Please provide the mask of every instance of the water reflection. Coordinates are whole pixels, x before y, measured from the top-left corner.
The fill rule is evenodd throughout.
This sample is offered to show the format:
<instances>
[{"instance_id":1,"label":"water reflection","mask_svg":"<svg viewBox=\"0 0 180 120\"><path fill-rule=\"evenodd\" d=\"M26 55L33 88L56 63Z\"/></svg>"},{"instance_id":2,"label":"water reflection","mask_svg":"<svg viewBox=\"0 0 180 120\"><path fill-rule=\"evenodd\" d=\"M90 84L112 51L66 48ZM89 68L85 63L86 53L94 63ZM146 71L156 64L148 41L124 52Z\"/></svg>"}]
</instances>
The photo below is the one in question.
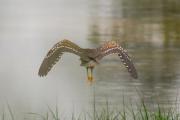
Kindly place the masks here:
<instances>
[{"instance_id":1,"label":"water reflection","mask_svg":"<svg viewBox=\"0 0 180 120\"><path fill-rule=\"evenodd\" d=\"M86 80L86 74L84 68L80 68L78 58L72 55L67 55L63 56L62 61L58 63L52 72L45 78L39 78L37 75L38 68L44 56L50 47L60 39L69 39L83 47L96 47L106 40L117 40L122 46L128 50L134 61L139 74L139 79L135 80L131 78L117 56L110 56L101 61L101 64L95 69L96 79L95 89L96 101L99 105L105 104L107 98L112 106L118 106L122 107L123 98L139 102L139 97L143 96L146 103L151 105L157 103L157 99L162 104L166 104L169 100L168 105L174 104L180 85L180 58L179 54L180 50L180 1L178 0L93 0L89 1L79 0L75 2L71 0L49 0L41 1L32 0L30 1L10 0L0 1L0 14L1 18L0 27L0 52L2 56L0 60L1 64L0 73L1 78L0 83L0 92L1 98L0 109L3 110L3 106L6 97L8 99L13 108L17 108L20 115L24 111L33 112L46 111L46 105L55 106L57 102L62 111L68 111L71 115L73 107L75 111L85 111L84 107L90 109L89 105L93 100L93 88L87 85Z\"/></svg>"},{"instance_id":2,"label":"water reflection","mask_svg":"<svg viewBox=\"0 0 180 120\"><path fill-rule=\"evenodd\" d=\"M159 102L166 105L168 101L169 104L174 103L176 98L179 85L179 80L180 70L179 66L180 64L179 60L180 44L179 37L180 39L180 20L179 18L180 10L178 6L180 3L176 0L171 1L167 0L163 1L151 0L146 0L142 1L138 0L127 0L117 1L113 0L108 4L110 8L105 9L104 7L95 5L94 13L100 13L98 14L93 14L90 18L89 27L89 31L88 40L93 44L99 44L105 40L118 40L129 52L133 57L137 68L139 73L139 80L131 80L127 76L125 69L121 68L118 68L117 64L120 64L117 57L107 57L104 61L102 65L97 69L97 76L99 80L97 83L97 96L99 96L99 99L104 98L101 96L108 96L115 101L122 101L122 91L125 91L125 96L129 97L136 98L137 92L135 89L134 85L137 85L138 89L142 92L142 96L144 96L145 101L150 104L154 104L154 100L150 98L158 99ZM111 15L106 14L107 11L111 11Z\"/></svg>"}]
</instances>

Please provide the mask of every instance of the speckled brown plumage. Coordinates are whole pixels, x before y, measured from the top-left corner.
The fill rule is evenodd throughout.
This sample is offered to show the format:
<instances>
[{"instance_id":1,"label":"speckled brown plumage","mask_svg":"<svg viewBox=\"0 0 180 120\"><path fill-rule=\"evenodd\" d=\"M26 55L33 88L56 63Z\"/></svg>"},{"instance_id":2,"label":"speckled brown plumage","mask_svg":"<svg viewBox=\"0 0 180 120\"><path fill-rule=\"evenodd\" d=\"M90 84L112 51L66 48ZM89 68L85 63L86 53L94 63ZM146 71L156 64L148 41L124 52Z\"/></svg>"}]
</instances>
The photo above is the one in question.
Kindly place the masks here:
<instances>
[{"instance_id":1,"label":"speckled brown plumage","mask_svg":"<svg viewBox=\"0 0 180 120\"><path fill-rule=\"evenodd\" d=\"M122 62L128 70L128 71L133 78L138 78L137 73L132 61L125 50L116 42L112 41L109 41L104 44L98 48L94 49L85 49L80 47L74 43L68 40L62 40L53 46L49 51L45 57L40 67L39 72L39 76L46 76L51 69L61 57L64 52L67 52L75 54L79 56L81 61L81 66L85 66L87 69L88 76L88 80L92 81L93 79L92 75L92 71L96 64L98 64L101 59L105 56L112 54L117 54L120 58ZM88 71L90 68L91 72Z\"/></svg>"}]
</instances>

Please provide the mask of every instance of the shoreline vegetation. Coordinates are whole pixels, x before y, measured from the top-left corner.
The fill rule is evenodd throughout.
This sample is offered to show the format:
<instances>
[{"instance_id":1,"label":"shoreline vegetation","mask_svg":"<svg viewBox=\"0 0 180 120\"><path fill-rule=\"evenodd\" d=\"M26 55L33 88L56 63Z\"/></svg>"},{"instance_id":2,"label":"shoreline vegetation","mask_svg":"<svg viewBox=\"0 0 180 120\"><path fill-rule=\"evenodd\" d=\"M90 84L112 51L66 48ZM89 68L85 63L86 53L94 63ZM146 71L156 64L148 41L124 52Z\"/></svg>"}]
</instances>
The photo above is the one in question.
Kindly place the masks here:
<instances>
[{"instance_id":1,"label":"shoreline vegetation","mask_svg":"<svg viewBox=\"0 0 180 120\"><path fill-rule=\"evenodd\" d=\"M53 110L50 106L47 106L47 112L43 114L35 113L31 112L27 113L24 114L25 118L22 120L180 120L180 115L178 109L180 108L176 107L167 108L163 107L160 107L160 105L157 105L157 109L153 111L148 105L146 105L144 101L141 101L140 105L133 105L132 101L129 105L123 103L123 109L119 110L110 108L108 102L106 102L105 106L101 108L96 108L96 104L94 102L93 104L93 108L92 112L85 112L78 115L75 115L73 112L71 116L63 116L63 115L59 113L57 105ZM20 120L18 119L17 119L15 113L16 111L12 109L10 105L7 102L6 108L7 106L7 110L6 111L2 111L0 118L2 120Z\"/></svg>"}]
</instances>

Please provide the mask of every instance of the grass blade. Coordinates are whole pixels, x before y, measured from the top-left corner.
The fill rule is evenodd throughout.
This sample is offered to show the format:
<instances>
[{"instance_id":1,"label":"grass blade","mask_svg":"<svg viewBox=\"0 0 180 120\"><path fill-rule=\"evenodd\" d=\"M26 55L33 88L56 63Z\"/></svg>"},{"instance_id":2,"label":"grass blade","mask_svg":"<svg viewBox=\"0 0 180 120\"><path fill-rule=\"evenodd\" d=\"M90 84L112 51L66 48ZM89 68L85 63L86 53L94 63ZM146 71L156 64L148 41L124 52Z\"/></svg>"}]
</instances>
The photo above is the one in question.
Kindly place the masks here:
<instances>
[{"instance_id":1,"label":"grass blade","mask_svg":"<svg viewBox=\"0 0 180 120\"><path fill-rule=\"evenodd\" d=\"M11 120L15 120L12 110L8 102L7 103L8 111L9 111L11 118Z\"/></svg>"}]
</instances>

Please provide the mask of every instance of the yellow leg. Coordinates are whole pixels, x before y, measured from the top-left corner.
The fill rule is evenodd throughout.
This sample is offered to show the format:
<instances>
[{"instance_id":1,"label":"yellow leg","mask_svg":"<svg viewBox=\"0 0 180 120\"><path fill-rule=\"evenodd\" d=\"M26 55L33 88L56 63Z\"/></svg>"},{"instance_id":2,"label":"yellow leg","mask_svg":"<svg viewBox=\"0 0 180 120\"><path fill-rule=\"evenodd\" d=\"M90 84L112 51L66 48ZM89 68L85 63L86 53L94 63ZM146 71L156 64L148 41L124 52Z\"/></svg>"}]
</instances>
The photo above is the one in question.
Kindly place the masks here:
<instances>
[{"instance_id":1,"label":"yellow leg","mask_svg":"<svg viewBox=\"0 0 180 120\"><path fill-rule=\"evenodd\" d=\"M93 68L87 67L87 71L88 83L91 84L94 82L93 76L92 72L93 74ZM90 70L89 71L89 69L90 69Z\"/></svg>"}]
</instances>

